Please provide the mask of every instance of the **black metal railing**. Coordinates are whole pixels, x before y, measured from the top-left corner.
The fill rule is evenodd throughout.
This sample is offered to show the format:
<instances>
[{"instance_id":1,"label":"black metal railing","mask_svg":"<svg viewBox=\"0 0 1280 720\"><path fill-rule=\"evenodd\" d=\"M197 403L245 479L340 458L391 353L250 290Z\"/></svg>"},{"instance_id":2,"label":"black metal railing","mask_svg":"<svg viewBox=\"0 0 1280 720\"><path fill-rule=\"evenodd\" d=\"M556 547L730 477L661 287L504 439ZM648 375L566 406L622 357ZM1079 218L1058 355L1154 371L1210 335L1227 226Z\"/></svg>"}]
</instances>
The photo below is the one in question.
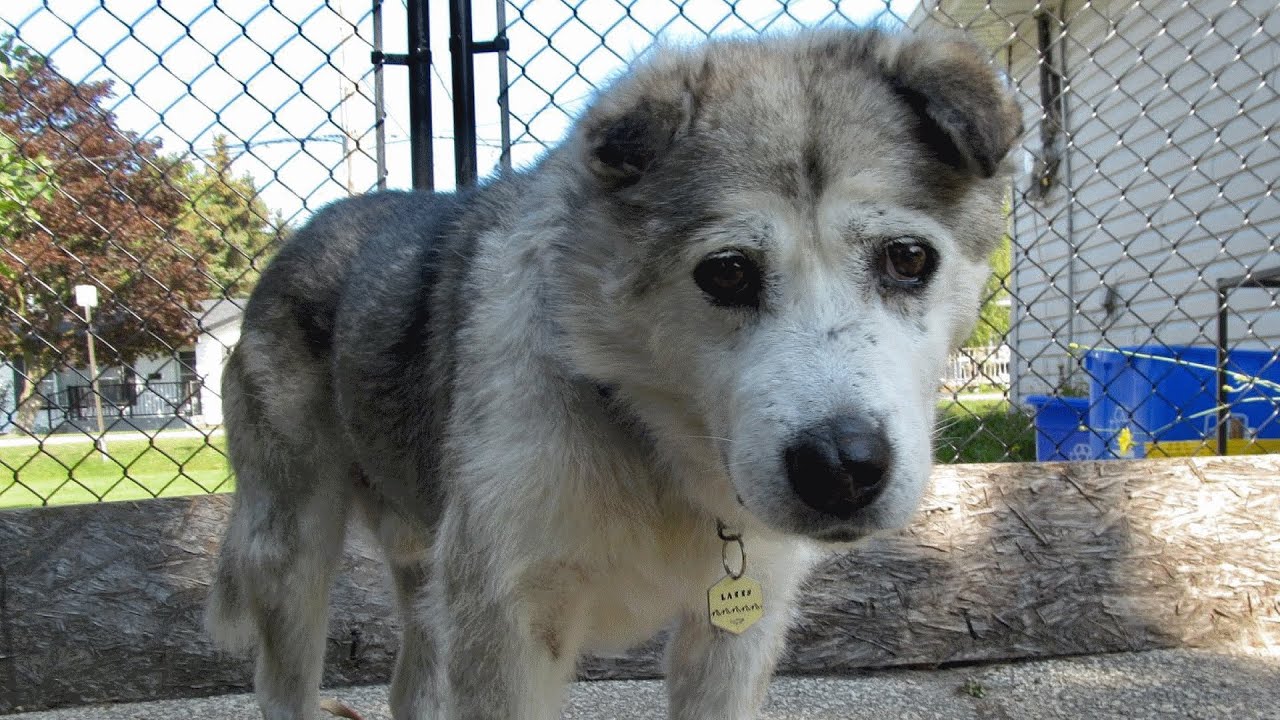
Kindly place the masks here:
<instances>
[{"instance_id":1,"label":"black metal railing","mask_svg":"<svg viewBox=\"0 0 1280 720\"><path fill-rule=\"evenodd\" d=\"M121 418L125 417L148 418L173 417L194 417L201 414L200 393L204 385L196 379L177 382L148 382L143 384L123 383L99 383L96 387L104 417ZM90 385L72 385L65 388L61 405L46 409L50 411L62 411L70 418L83 420L96 418L96 405L93 398L95 388Z\"/></svg>"}]
</instances>

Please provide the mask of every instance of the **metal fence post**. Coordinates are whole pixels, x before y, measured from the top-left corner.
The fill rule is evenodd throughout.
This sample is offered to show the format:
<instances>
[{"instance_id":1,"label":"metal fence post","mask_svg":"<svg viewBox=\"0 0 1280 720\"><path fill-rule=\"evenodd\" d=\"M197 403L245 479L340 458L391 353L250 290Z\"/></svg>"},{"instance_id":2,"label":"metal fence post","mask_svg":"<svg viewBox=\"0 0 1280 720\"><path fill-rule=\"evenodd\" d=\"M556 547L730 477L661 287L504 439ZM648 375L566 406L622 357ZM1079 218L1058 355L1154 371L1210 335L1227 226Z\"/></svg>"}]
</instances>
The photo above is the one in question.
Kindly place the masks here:
<instances>
[{"instance_id":1,"label":"metal fence post","mask_svg":"<svg viewBox=\"0 0 1280 720\"><path fill-rule=\"evenodd\" d=\"M505 33L505 14L500 4L506 0L499 0L498 27L496 37L491 41L476 42L472 35L472 8L470 0L450 0L450 19L451 33L450 42L452 77L456 183L458 188L472 187L478 182L475 94L474 54L499 52L499 73L503 88L499 102L506 116L505 88L506 84L506 52L509 46ZM509 132L505 131L508 120L504 119L504 147L508 146ZM504 167L509 166L509 157L504 161Z\"/></svg>"},{"instance_id":2,"label":"metal fence post","mask_svg":"<svg viewBox=\"0 0 1280 720\"><path fill-rule=\"evenodd\" d=\"M413 188L430 191L434 189L432 135L432 109L430 67L431 61L428 8L427 0L407 0L408 24L408 55L406 59L409 72L409 98L410 114L409 123Z\"/></svg>"},{"instance_id":3,"label":"metal fence post","mask_svg":"<svg viewBox=\"0 0 1280 720\"><path fill-rule=\"evenodd\" d=\"M512 171L511 152L510 112L509 101L508 51L505 36L507 26L506 9L507 0L496 0L496 15L498 38L494 41L497 45L499 94L498 98L500 134L500 150L499 167L502 172Z\"/></svg>"},{"instance_id":4,"label":"metal fence post","mask_svg":"<svg viewBox=\"0 0 1280 720\"><path fill-rule=\"evenodd\" d=\"M471 0L450 0L450 46L452 75L455 163L456 181L459 188L475 186L477 179L475 100Z\"/></svg>"}]
</instances>

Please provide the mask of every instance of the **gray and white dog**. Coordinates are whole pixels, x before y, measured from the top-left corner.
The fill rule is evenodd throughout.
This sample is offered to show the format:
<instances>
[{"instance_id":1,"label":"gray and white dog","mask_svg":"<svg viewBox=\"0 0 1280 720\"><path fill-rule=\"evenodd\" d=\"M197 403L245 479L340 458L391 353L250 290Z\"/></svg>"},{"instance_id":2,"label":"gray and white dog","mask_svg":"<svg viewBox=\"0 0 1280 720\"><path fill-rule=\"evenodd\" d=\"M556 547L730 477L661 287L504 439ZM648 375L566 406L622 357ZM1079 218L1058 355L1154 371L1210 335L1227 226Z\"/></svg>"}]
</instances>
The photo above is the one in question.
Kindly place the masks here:
<instances>
[{"instance_id":1,"label":"gray and white dog","mask_svg":"<svg viewBox=\"0 0 1280 720\"><path fill-rule=\"evenodd\" d=\"M671 718L739 720L755 716L783 642L798 586L822 547L906 524L929 478L936 386L947 354L973 327L988 256L1003 232L1004 159L1021 128L1015 104L980 49L963 39L843 29L655 50L600 94L563 142L533 167L459 194L382 193L341 201L320 212L280 251L248 302L243 335L225 370L226 425L238 491L209 608L210 627L227 645L257 648L256 691L266 718L313 718L325 649L328 594L350 515L362 515L386 550L405 627L390 696L397 719L555 719L581 652L621 650L670 627L667 661ZM762 619L738 635L708 620L708 588L725 575L718 523L740 537L765 599Z\"/></svg>"}]
</instances>

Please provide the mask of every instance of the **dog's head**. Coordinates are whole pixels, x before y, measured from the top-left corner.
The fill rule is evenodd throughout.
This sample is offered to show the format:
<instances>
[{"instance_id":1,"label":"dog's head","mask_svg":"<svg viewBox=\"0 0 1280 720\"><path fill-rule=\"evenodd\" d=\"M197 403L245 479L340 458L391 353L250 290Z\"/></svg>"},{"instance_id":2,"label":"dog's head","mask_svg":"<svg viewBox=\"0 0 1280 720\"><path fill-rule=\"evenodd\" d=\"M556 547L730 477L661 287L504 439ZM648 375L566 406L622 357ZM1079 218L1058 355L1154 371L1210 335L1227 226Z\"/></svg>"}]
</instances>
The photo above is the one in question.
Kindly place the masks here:
<instances>
[{"instance_id":1,"label":"dog's head","mask_svg":"<svg viewBox=\"0 0 1280 720\"><path fill-rule=\"evenodd\" d=\"M1016 106L979 48L958 38L900 36L846 29L762 40L713 42L694 49L659 51L599 97L566 147L578 181L573 203L581 234L592 236L577 252L592 270L571 292L578 307L567 321L577 362L589 374L622 390L662 450L703 471L690 490L713 511L728 514L739 504L772 529L841 541L904 524L917 505L929 473L937 387L948 352L967 336L976 319L988 256L1003 233L1004 158L1021 129Z\"/></svg>"}]
</instances>

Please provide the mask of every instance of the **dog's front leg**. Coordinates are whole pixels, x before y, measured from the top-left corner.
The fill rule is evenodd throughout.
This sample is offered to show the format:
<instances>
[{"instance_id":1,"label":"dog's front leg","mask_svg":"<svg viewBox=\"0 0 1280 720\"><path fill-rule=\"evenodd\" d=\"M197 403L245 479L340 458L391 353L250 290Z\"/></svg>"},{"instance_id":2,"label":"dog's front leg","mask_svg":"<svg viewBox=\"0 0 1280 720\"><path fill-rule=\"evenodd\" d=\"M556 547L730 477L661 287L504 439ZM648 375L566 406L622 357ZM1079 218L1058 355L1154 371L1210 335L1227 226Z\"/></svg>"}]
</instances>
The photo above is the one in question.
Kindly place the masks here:
<instances>
[{"instance_id":1,"label":"dog's front leg","mask_svg":"<svg viewBox=\"0 0 1280 720\"><path fill-rule=\"evenodd\" d=\"M468 531L455 526L452 531L444 527L437 541L436 567L428 594L435 608L432 620L441 636L441 674L439 678L441 720L558 720L565 688L574 671L581 633L570 624L581 615L571 593L562 593L554 578L539 573L537 583L531 586L519 580L513 581L504 561L518 557L518 553L483 544L468 535Z\"/></svg>"},{"instance_id":2,"label":"dog's front leg","mask_svg":"<svg viewBox=\"0 0 1280 720\"><path fill-rule=\"evenodd\" d=\"M775 666L784 648L797 590L813 560L804 548L775 548L771 561L759 562L747 570L764 588L764 613L760 620L738 635L712 625L707 612L690 612L682 616L667 646L667 686L671 720L748 720L755 717L764 700Z\"/></svg>"},{"instance_id":3,"label":"dog's front leg","mask_svg":"<svg viewBox=\"0 0 1280 720\"><path fill-rule=\"evenodd\" d=\"M778 612L768 613L756 624L739 636L712 626L706 615L687 615L682 618L667 648L667 684L671 720L748 720L755 717L764 699L773 670L785 644L787 621L781 607Z\"/></svg>"}]
</instances>

